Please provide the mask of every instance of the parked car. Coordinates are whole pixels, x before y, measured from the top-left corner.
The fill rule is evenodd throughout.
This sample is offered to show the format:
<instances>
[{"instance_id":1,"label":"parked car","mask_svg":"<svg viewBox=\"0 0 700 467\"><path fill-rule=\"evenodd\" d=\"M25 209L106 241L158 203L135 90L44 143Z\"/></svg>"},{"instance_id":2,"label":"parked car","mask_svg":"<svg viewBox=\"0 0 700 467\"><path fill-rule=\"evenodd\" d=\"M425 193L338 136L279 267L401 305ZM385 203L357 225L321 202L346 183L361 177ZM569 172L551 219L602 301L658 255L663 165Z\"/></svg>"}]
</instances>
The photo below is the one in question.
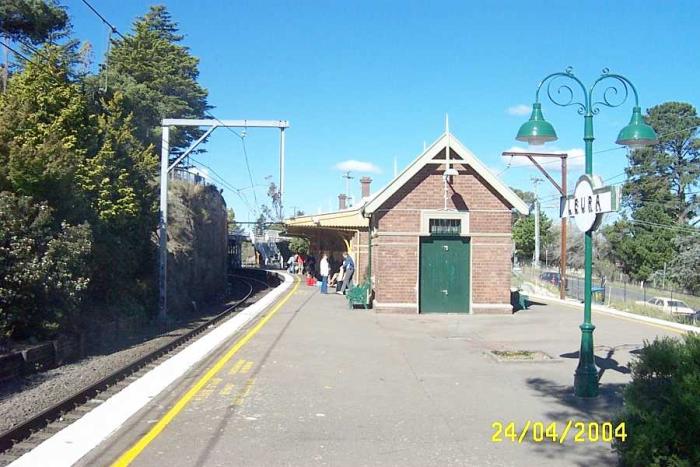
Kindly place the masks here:
<instances>
[{"instance_id":1,"label":"parked car","mask_svg":"<svg viewBox=\"0 0 700 467\"><path fill-rule=\"evenodd\" d=\"M695 315L696 311L691 308L685 303L683 301L666 297L653 297L646 301L637 301L636 304L642 305L659 309L670 314Z\"/></svg>"},{"instance_id":2,"label":"parked car","mask_svg":"<svg viewBox=\"0 0 700 467\"><path fill-rule=\"evenodd\" d=\"M561 281L561 276L559 272L544 272L540 274L539 278L541 281L549 283L559 288ZM569 286L565 281L565 287Z\"/></svg>"}]
</instances>

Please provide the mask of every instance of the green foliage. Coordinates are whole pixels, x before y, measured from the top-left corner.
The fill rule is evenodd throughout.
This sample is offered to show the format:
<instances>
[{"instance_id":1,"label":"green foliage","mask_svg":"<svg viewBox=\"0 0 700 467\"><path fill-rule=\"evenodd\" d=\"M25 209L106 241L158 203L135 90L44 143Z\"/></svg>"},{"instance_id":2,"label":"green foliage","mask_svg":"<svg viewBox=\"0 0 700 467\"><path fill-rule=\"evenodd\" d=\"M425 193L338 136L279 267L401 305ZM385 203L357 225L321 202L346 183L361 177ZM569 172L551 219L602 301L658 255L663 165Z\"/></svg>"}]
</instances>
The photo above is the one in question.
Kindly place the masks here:
<instances>
[{"instance_id":1,"label":"green foliage","mask_svg":"<svg viewBox=\"0 0 700 467\"><path fill-rule=\"evenodd\" d=\"M159 5L135 21L133 34L115 41L99 76L89 75L87 61L89 46L78 51L78 41L64 40L63 45L45 44L10 79L6 92L0 98L0 226L0 278L0 336L40 337L54 329L75 325L79 309L152 308L155 255L154 232L158 223L157 194L158 157L155 150L160 144L160 120L165 117L202 117L206 109L207 91L197 83L198 61L181 42L182 38L165 8ZM39 43L62 36L70 28L66 11L51 0L7 0L0 3L0 33L17 40ZM170 145L176 149L187 145L201 130L193 129L173 132Z\"/></svg>"},{"instance_id":2,"label":"green foliage","mask_svg":"<svg viewBox=\"0 0 700 467\"><path fill-rule=\"evenodd\" d=\"M122 226L142 214L148 214L153 211L155 198L152 188L149 183L157 173L158 163L153 146L146 147L134 137L133 114L127 113L122 93L116 92L111 101L103 102L104 110L98 117L97 129L101 145L96 155L85 160L77 170L78 185L86 196L97 218L103 222L112 222Z\"/></svg>"},{"instance_id":3,"label":"green foliage","mask_svg":"<svg viewBox=\"0 0 700 467\"><path fill-rule=\"evenodd\" d=\"M61 59L62 53L57 47L49 46L42 51L43 59L34 63L29 63L22 72L12 77L6 94L0 96L0 165L7 168L0 177L0 188L47 201L54 210L57 218L79 221L82 215L80 195L74 189L73 180L75 172L93 146L94 120L88 115L86 101L78 84L68 81L69 65Z\"/></svg>"},{"instance_id":4,"label":"green foliage","mask_svg":"<svg viewBox=\"0 0 700 467\"><path fill-rule=\"evenodd\" d=\"M133 26L134 32L123 39L115 40L106 60L106 64L99 81L108 83L108 91L118 90L123 93L128 107L133 113L133 119L138 139L144 143L160 147L160 124L162 118L201 118L207 108L207 91L197 83L199 59L191 55L187 47L180 45L183 36L178 34L177 26L164 6L153 6L146 15L136 20ZM194 138L201 134L200 130L193 128L177 128L170 132L170 146L175 149L187 147Z\"/></svg>"},{"instance_id":5,"label":"green foliage","mask_svg":"<svg viewBox=\"0 0 700 467\"><path fill-rule=\"evenodd\" d=\"M102 112L98 115L97 129L100 148L95 155L84 160L76 173L76 183L90 207L90 218L95 230L95 243L93 259L93 280L91 286L91 297L111 301L122 299L131 294L136 282L148 280L150 274L143 264L154 256L151 236L157 225L156 189L153 182L158 168L158 161L152 146L145 147L134 135L133 115L125 108L123 95L117 91L110 101L102 101ZM137 285L137 291L143 287Z\"/></svg>"},{"instance_id":6,"label":"green foliage","mask_svg":"<svg viewBox=\"0 0 700 467\"><path fill-rule=\"evenodd\" d=\"M697 249L684 247L680 237L687 235L698 237L693 232L692 222L698 214L698 198L691 188L697 187L700 181L700 140L696 137L700 120L693 106L685 103L668 102L649 109L646 118L660 136L660 143L652 147L633 151L628 155L630 166L626 171L628 178L623 187L624 203L629 209L623 219L605 228L604 233L610 245L610 257L634 280L647 280L669 267L669 276L679 284L690 290L700 289L697 275L690 273L690 268L697 263Z\"/></svg>"},{"instance_id":7,"label":"green foliage","mask_svg":"<svg viewBox=\"0 0 700 467\"><path fill-rule=\"evenodd\" d=\"M700 295L700 230L696 233L682 233L673 240L676 251L676 254L669 265L668 269L670 279L674 282L693 294Z\"/></svg>"},{"instance_id":8,"label":"green foliage","mask_svg":"<svg viewBox=\"0 0 700 467\"><path fill-rule=\"evenodd\" d=\"M688 194L689 188L697 185L700 178L700 140L696 137L700 120L694 107L688 103L668 102L648 109L646 120L660 136L659 144L652 147L630 152L628 157L630 166L626 171L628 178L623 188L626 204L634 210L653 204L659 205L677 221L685 223L694 218L697 212L697 196Z\"/></svg>"},{"instance_id":9,"label":"green foliage","mask_svg":"<svg viewBox=\"0 0 700 467\"><path fill-rule=\"evenodd\" d=\"M7 36L14 40L28 40L36 44L48 40L53 34L61 32L69 27L69 20L65 8L59 5L55 1L35 0L3 0L0 4L0 34Z\"/></svg>"},{"instance_id":10,"label":"green foliage","mask_svg":"<svg viewBox=\"0 0 700 467\"><path fill-rule=\"evenodd\" d=\"M520 258L529 260L533 257L535 246L535 218L534 214L522 217L516 221L513 227L513 239L516 249L516 253ZM540 214L540 241L543 246L548 243L552 242L552 231L551 233L552 222L542 211ZM544 252L543 247L540 252Z\"/></svg>"},{"instance_id":11,"label":"green foliage","mask_svg":"<svg viewBox=\"0 0 700 467\"><path fill-rule=\"evenodd\" d=\"M698 440L698 428L700 424L700 337L689 333L682 342L668 337L646 344L636 361L631 364L632 382L625 388L624 395L625 406L617 422L626 422L628 436L625 442L615 441L614 448L619 452L622 465L669 466L685 466L700 465L700 444Z\"/></svg>"},{"instance_id":12,"label":"green foliage","mask_svg":"<svg viewBox=\"0 0 700 467\"><path fill-rule=\"evenodd\" d=\"M308 254L310 249L310 243L308 239L299 237L295 237L290 240L289 245L289 250L294 253Z\"/></svg>"},{"instance_id":13,"label":"green foliage","mask_svg":"<svg viewBox=\"0 0 700 467\"><path fill-rule=\"evenodd\" d=\"M271 201L272 207L272 212L274 212L274 220L280 223L283 219L282 204L282 195L277 186L274 182L270 182L267 194Z\"/></svg>"},{"instance_id":14,"label":"green foliage","mask_svg":"<svg viewBox=\"0 0 700 467\"><path fill-rule=\"evenodd\" d=\"M625 273L636 280L647 280L656 271L663 270L664 264L670 262L676 253L672 242L678 232L670 228L658 227L662 225L673 225L673 217L659 205L647 205L636 210L631 221L624 219L604 228L604 233L610 245L610 252L615 257Z\"/></svg>"},{"instance_id":15,"label":"green foliage","mask_svg":"<svg viewBox=\"0 0 700 467\"><path fill-rule=\"evenodd\" d=\"M30 197L18 196L8 192L0 192L0 336L20 338L45 334L57 325L69 326L73 324L89 280L87 263L91 246L91 233L88 224L73 226L63 223L56 231L53 227L54 221L51 210L46 203L34 203Z\"/></svg>"},{"instance_id":16,"label":"green foliage","mask_svg":"<svg viewBox=\"0 0 700 467\"><path fill-rule=\"evenodd\" d=\"M511 187L511 191L512 189L526 204L531 205L535 200L535 195L533 192L521 190L516 188Z\"/></svg>"}]
</instances>

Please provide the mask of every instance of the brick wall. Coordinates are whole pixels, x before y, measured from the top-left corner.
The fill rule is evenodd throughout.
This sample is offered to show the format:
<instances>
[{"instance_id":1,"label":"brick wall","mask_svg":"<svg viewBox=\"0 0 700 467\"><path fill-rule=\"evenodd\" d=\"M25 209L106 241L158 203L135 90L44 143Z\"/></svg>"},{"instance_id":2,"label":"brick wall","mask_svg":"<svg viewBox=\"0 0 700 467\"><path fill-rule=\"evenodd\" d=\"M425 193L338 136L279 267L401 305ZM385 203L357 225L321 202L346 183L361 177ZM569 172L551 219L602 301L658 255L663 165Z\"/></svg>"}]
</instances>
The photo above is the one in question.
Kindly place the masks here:
<instances>
[{"instance_id":1,"label":"brick wall","mask_svg":"<svg viewBox=\"0 0 700 467\"><path fill-rule=\"evenodd\" d=\"M444 209L443 167L433 164L426 166L386 201L376 213L373 222L378 234L373 240L373 275L375 279L375 297L378 304L413 304L414 308L402 307L404 311L415 312L418 295L419 238L421 210ZM472 292L473 312L511 312L505 307L497 307L510 303L511 252L512 248L510 207L503 197L485 183L483 179L468 166L454 165L459 173L448 188L448 208L469 212L469 227L471 239L472 273Z\"/></svg>"}]
</instances>

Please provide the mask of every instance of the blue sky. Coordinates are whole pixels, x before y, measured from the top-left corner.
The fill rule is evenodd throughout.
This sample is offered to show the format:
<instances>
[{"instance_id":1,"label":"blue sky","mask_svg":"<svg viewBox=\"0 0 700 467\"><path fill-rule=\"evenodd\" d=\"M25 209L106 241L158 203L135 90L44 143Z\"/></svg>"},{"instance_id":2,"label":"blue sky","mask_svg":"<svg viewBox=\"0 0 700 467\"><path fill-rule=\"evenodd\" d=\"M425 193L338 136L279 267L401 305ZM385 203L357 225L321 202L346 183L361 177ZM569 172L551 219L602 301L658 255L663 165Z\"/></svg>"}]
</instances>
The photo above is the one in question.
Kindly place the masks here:
<instances>
[{"instance_id":1,"label":"blue sky","mask_svg":"<svg viewBox=\"0 0 700 467\"><path fill-rule=\"evenodd\" d=\"M186 38L184 42L200 60L201 82L208 90L214 114L221 119L288 119L285 205L313 213L337 207L337 195L346 187L336 164L349 160L373 163L379 172L355 172L350 194L359 194L359 176L371 175L374 190L391 180L395 158L401 170L444 131L444 115L449 114L451 132L510 185L531 190L530 177L538 175L536 169L503 160L500 153L516 145L514 134L528 115L519 115L519 105L531 106L538 81L548 74L571 66L584 83L592 83L604 67L627 76L638 88L642 109L674 99L700 106L700 29L697 3L692 1L543 2L331 1L164 1ZM234 187L250 187L240 140L230 132L219 128L206 146L207 153L197 157ZM267 175L278 181L278 130L249 129L245 140L255 186L265 184ZM560 138L551 149L574 150L582 148L583 120L572 107L560 108L543 99L544 116L555 126ZM76 37L93 43L96 62L102 61L108 30L80 0L62 0L70 11ZM603 108L595 120L594 152L614 148L617 132L630 120L632 102L615 109ZM148 2L129 0L92 0L93 6L125 34L135 18L146 11ZM594 155L594 171L606 179L620 174L627 163L623 148ZM224 196L240 220L254 220L255 215L233 190L224 188ZM570 181L582 172L582 157L571 159ZM541 197L553 199L554 188L540 184ZM259 202L266 198L264 185L254 188ZM252 188L244 191L249 205L254 205ZM545 208L557 201L544 201Z\"/></svg>"}]
</instances>

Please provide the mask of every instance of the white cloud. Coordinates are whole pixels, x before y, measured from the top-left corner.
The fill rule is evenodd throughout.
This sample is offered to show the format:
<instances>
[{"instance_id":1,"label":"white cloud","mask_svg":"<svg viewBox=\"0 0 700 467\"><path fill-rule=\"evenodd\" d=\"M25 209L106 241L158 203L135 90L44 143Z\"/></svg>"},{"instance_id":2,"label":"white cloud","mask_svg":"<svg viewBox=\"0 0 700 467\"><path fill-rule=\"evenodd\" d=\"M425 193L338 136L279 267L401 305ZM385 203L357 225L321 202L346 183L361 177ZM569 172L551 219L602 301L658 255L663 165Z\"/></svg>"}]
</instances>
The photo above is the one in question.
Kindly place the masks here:
<instances>
[{"instance_id":1,"label":"white cloud","mask_svg":"<svg viewBox=\"0 0 700 467\"><path fill-rule=\"evenodd\" d=\"M510 115L517 116L522 116L529 115L531 112L531 107L527 105L523 104L519 104L519 105L512 106L508 108L506 112Z\"/></svg>"},{"instance_id":2,"label":"white cloud","mask_svg":"<svg viewBox=\"0 0 700 467\"><path fill-rule=\"evenodd\" d=\"M381 173L381 169L376 165L370 162L359 161L351 159L337 163L334 167L338 170L345 171L360 172L377 173Z\"/></svg>"},{"instance_id":3,"label":"white cloud","mask_svg":"<svg viewBox=\"0 0 700 467\"><path fill-rule=\"evenodd\" d=\"M531 149L518 146L513 146L503 152L529 153L528 152L564 153L568 154L567 163L568 171L579 169L585 166L584 148L574 148L562 150L555 146L550 146L538 147ZM513 157L503 157L503 161L513 167L520 167L527 166L532 167L535 171L537 169L528 158L519 156ZM561 165L559 160L551 157L534 157L545 169L553 171L560 171Z\"/></svg>"}]
</instances>

